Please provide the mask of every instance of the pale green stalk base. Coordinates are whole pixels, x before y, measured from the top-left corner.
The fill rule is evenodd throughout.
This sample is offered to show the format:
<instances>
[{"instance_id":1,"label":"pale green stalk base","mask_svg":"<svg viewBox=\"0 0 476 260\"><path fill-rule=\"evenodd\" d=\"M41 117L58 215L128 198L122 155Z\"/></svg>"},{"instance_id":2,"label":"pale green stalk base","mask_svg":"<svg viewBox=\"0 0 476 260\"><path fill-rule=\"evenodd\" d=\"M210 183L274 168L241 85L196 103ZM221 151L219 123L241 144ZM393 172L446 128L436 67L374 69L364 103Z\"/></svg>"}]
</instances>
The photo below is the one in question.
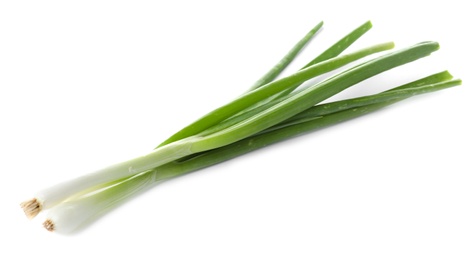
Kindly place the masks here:
<instances>
[{"instance_id":1,"label":"pale green stalk base","mask_svg":"<svg viewBox=\"0 0 476 260\"><path fill-rule=\"evenodd\" d=\"M164 164L194 153L191 149L191 145L195 140L195 138L188 138L162 147L142 156L126 161L108 167L56 185L37 193L35 197L40 204L42 209L48 209L69 198L75 195L80 194L84 191L119 179L132 176Z\"/></svg>"},{"instance_id":2,"label":"pale green stalk base","mask_svg":"<svg viewBox=\"0 0 476 260\"><path fill-rule=\"evenodd\" d=\"M123 202L129 197L140 192L156 183L156 172L145 172L127 180L127 185L116 184L104 190L95 193L88 196L80 197L74 200L64 202L50 210L44 223L44 227L49 231L65 234L70 233L97 217Z\"/></svg>"}]
</instances>

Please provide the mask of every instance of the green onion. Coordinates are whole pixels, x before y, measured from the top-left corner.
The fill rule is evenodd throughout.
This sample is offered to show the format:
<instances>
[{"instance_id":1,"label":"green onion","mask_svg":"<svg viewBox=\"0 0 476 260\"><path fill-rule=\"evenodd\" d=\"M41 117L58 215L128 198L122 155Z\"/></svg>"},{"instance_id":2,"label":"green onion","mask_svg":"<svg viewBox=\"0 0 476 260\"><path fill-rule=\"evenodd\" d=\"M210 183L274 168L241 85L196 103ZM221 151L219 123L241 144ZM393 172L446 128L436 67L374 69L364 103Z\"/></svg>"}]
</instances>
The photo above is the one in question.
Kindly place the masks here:
<instances>
[{"instance_id":1,"label":"green onion","mask_svg":"<svg viewBox=\"0 0 476 260\"><path fill-rule=\"evenodd\" d=\"M174 134L155 149L139 157L122 162L66 182L61 183L37 193L34 199L21 204L28 217L35 217L42 209L51 209L44 226L49 230L55 230L59 232L70 232L102 212L122 202L126 198L163 180L179 176L235 157L285 139L363 115L415 95L436 91L461 84L461 80L451 80L452 76L447 72L441 72L378 94L319 105L324 100L354 85L383 72L427 56L439 48L437 42L423 42L407 48L385 54L354 66L321 81L309 87L295 91L301 83L342 67L367 56L393 48L393 43L378 44L344 55L338 55L371 28L371 22L366 22L325 51L297 72L289 76L273 81L295 57L321 27L322 23L318 24L300 41L291 50L282 60L252 86L251 90L229 103L218 108Z\"/></svg>"}]
</instances>

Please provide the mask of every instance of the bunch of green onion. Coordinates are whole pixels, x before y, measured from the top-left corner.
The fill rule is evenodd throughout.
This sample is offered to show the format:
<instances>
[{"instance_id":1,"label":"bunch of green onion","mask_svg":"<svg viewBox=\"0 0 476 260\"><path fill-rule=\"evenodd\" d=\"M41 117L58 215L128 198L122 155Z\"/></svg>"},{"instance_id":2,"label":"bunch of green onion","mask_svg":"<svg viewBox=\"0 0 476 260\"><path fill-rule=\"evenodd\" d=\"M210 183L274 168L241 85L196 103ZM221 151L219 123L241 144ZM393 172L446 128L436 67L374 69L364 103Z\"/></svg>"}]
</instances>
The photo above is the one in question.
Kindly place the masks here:
<instances>
[{"instance_id":1,"label":"bunch of green onion","mask_svg":"<svg viewBox=\"0 0 476 260\"><path fill-rule=\"evenodd\" d=\"M427 56L440 48L437 42L424 42L399 50L387 53L353 66L309 86L302 86L304 82L342 67L367 56L394 48L394 44L390 42L375 45L344 55L339 55L372 27L371 23L367 22L360 26L333 45L292 75L275 80L278 76L322 27L322 21L308 33L267 73L254 84L248 91L231 102L211 112L169 137L152 151L133 159L119 163L72 180L61 183L39 192L34 198L21 204L28 218L32 218L44 210L49 210L44 225L47 230L62 233L72 232L138 192L149 188L165 180L189 173L230 159L277 142L366 114L415 95L441 90L461 84L461 80L453 80L451 74L446 71L437 73L392 89L376 94L328 103L318 104L326 99L360 82L380 73Z\"/></svg>"}]
</instances>

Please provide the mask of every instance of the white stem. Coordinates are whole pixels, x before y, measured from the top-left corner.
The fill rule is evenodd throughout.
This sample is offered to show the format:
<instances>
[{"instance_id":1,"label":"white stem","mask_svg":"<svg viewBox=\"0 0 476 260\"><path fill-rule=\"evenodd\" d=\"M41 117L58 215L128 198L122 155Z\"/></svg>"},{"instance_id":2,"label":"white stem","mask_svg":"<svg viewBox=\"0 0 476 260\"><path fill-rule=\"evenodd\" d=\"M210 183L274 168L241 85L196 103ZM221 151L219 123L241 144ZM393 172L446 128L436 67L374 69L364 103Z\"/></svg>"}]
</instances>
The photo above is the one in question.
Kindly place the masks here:
<instances>
[{"instance_id":1,"label":"white stem","mask_svg":"<svg viewBox=\"0 0 476 260\"><path fill-rule=\"evenodd\" d=\"M112 208L126 199L142 190L146 189L161 179L157 179L157 171L148 171L133 177L126 181L105 189L96 193L80 197L74 200L64 202L50 209L47 216L44 226L47 230L65 234L73 232L85 224L99 216L106 211Z\"/></svg>"},{"instance_id":2,"label":"white stem","mask_svg":"<svg viewBox=\"0 0 476 260\"><path fill-rule=\"evenodd\" d=\"M92 187L117 180L123 178L135 175L193 153L191 149L194 139L192 138L187 138L159 148L143 156L139 157L120 163L108 167L77 178L69 181L63 182L37 193L35 198L39 201L42 209L47 209L52 207L72 196Z\"/></svg>"}]
</instances>

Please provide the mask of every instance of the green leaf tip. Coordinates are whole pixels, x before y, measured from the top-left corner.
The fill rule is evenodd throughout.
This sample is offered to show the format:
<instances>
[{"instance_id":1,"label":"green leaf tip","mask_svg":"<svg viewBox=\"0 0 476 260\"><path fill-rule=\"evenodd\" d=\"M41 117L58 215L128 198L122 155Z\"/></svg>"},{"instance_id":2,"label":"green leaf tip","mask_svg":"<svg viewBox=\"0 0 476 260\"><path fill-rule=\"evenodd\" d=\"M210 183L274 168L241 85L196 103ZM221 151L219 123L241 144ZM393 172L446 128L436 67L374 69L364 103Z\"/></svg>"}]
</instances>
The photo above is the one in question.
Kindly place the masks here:
<instances>
[{"instance_id":1,"label":"green leaf tip","mask_svg":"<svg viewBox=\"0 0 476 260\"><path fill-rule=\"evenodd\" d=\"M393 42L386 42L388 43L384 43L387 48L389 49L393 49L395 47L395 43Z\"/></svg>"},{"instance_id":2,"label":"green leaf tip","mask_svg":"<svg viewBox=\"0 0 476 260\"><path fill-rule=\"evenodd\" d=\"M333 45L326 50L303 67L304 68L308 67L314 64L336 57L340 54L369 30L372 26L371 22L368 21L358 27L338 41Z\"/></svg>"},{"instance_id":3,"label":"green leaf tip","mask_svg":"<svg viewBox=\"0 0 476 260\"><path fill-rule=\"evenodd\" d=\"M312 32L316 32L323 26L324 22L322 21L321 21L310 31Z\"/></svg>"},{"instance_id":4,"label":"green leaf tip","mask_svg":"<svg viewBox=\"0 0 476 260\"><path fill-rule=\"evenodd\" d=\"M438 42L432 41L423 41L425 42L421 42L415 45L427 46L434 51L439 50L440 46Z\"/></svg>"},{"instance_id":5,"label":"green leaf tip","mask_svg":"<svg viewBox=\"0 0 476 260\"><path fill-rule=\"evenodd\" d=\"M453 78L453 76L449 71L445 70L446 71L443 71L437 74L438 76L439 74L441 78L447 80L449 80Z\"/></svg>"},{"instance_id":6,"label":"green leaf tip","mask_svg":"<svg viewBox=\"0 0 476 260\"><path fill-rule=\"evenodd\" d=\"M371 29L373 26L372 22L369 20L368 20L359 27L358 28L358 29L363 31L365 32Z\"/></svg>"},{"instance_id":7,"label":"green leaf tip","mask_svg":"<svg viewBox=\"0 0 476 260\"><path fill-rule=\"evenodd\" d=\"M247 92L252 91L270 82L276 78L294 59L298 54L308 43L320 29L323 24L323 20L315 26L297 43L295 45L281 60L264 75L253 84Z\"/></svg>"},{"instance_id":8,"label":"green leaf tip","mask_svg":"<svg viewBox=\"0 0 476 260\"><path fill-rule=\"evenodd\" d=\"M366 25L370 28L372 28L373 25L371 21L369 20L365 22L364 25Z\"/></svg>"},{"instance_id":9,"label":"green leaf tip","mask_svg":"<svg viewBox=\"0 0 476 260\"><path fill-rule=\"evenodd\" d=\"M462 80L461 79L457 79L453 81L456 83L454 84L458 85L462 85Z\"/></svg>"}]
</instances>

